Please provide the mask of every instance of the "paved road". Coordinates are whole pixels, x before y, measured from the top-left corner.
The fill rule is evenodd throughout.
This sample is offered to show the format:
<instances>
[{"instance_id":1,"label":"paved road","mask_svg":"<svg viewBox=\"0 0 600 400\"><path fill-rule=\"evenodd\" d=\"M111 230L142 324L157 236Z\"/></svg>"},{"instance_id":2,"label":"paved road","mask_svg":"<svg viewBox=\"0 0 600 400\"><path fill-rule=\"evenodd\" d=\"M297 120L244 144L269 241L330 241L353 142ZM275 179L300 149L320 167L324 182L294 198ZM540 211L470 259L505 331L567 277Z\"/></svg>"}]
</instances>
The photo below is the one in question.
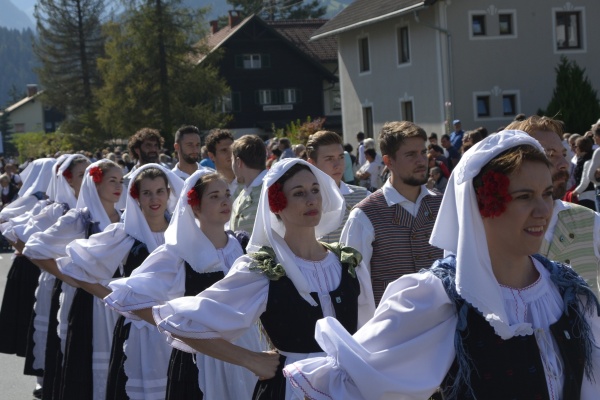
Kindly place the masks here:
<instances>
[{"instance_id":1,"label":"paved road","mask_svg":"<svg viewBox=\"0 0 600 400\"><path fill-rule=\"evenodd\" d=\"M35 378L30 376L23 375L24 358L0 353L0 400L28 400L33 398L32 394L35 384ZM11 253L0 253L0 298L3 298L5 283L6 285L6 277L11 264Z\"/></svg>"}]
</instances>

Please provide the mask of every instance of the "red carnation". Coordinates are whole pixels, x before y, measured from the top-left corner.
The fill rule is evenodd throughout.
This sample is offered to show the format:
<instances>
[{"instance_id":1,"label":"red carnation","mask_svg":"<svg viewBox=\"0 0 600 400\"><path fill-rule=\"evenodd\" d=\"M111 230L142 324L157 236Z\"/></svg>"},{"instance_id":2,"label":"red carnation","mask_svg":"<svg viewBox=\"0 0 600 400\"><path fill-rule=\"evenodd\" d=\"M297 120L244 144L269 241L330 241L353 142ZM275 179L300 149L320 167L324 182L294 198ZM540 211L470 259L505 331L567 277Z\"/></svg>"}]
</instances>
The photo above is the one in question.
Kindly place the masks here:
<instances>
[{"instance_id":1,"label":"red carnation","mask_svg":"<svg viewBox=\"0 0 600 400\"><path fill-rule=\"evenodd\" d=\"M129 193L132 198L137 199L139 198L139 191L136 184L133 184L130 189Z\"/></svg>"},{"instance_id":2,"label":"red carnation","mask_svg":"<svg viewBox=\"0 0 600 400\"><path fill-rule=\"evenodd\" d=\"M97 166L95 166L91 168L90 167L89 174L92 178L94 183L98 183L102 182L103 174L103 172L101 168Z\"/></svg>"},{"instance_id":3,"label":"red carnation","mask_svg":"<svg viewBox=\"0 0 600 400\"><path fill-rule=\"evenodd\" d=\"M201 202L200 198L195 188L190 189L187 193L188 204L193 208L197 206L200 206Z\"/></svg>"},{"instance_id":4,"label":"red carnation","mask_svg":"<svg viewBox=\"0 0 600 400\"><path fill-rule=\"evenodd\" d=\"M282 189L282 185L279 183L275 183L269 187L268 192L268 197L269 205L271 212L276 213L281 211L286 208L287 204L287 199L284 194Z\"/></svg>"},{"instance_id":5,"label":"red carnation","mask_svg":"<svg viewBox=\"0 0 600 400\"><path fill-rule=\"evenodd\" d=\"M65 169L62 174L66 179L72 179L72 174L70 170L69 169Z\"/></svg>"},{"instance_id":6,"label":"red carnation","mask_svg":"<svg viewBox=\"0 0 600 400\"><path fill-rule=\"evenodd\" d=\"M482 186L476 190L479 210L482 217L489 218L500 216L506 209L506 204L512 200L512 196L508 193L508 189L510 182L509 178L504 174L490 170L483 175L482 180Z\"/></svg>"}]
</instances>

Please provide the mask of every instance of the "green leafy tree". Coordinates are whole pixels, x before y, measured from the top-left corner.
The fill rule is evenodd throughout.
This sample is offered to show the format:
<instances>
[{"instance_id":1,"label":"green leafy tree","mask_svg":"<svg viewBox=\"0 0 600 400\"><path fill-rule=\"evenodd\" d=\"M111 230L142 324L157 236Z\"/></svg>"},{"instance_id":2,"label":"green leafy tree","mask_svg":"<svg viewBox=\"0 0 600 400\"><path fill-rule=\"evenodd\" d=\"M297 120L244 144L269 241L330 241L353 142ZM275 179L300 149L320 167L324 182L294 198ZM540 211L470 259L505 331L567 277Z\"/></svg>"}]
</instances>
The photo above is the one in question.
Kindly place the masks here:
<instances>
[{"instance_id":1,"label":"green leafy tree","mask_svg":"<svg viewBox=\"0 0 600 400\"><path fill-rule=\"evenodd\" d=\"M258 14L262 17L269 20L292 19L313 19L322 17L327 12L327 6L322 6L318 0L227 0L228 4L232 5L235 9L239 10L244 17L253 14Z\"/></svg>"},{"instance_id":2,"label":"green leafy tree","mask_svg":"<svg viewBox=\"0 0 600 400\"><path fill-rule=\"evenodd\" d=\"M128 8L121 21L107 24L105 30L107 38L106 55L97 61L104 84L98 91L99 106L97 115L104 128L114 137L127 137L142 127L147 126L157 128L166 136L170 136L175 129L184 123L196 125L201 129L223 126L228 120L227 116L215 112L215 102L225 94L228 89L224 80L219 77L217 69L209 61L197 66L197 61L208 49L196 44L204 33L202 29L204 10L194 11L181 7L181 0L153 0L128 3Z\"/></svg>"},{"instance_id":3,"label":"green leafy tree","mask_svg":"<svg viewBox=\"0 0 600 400\"><path fill-rule=\"evenodd\" d=\"M35 8L35 14L38 34L34 42L34 51L41 65L36 71L44 90L44 103L55 107L67 116L67 120L63 127L81 134L84 127L94 125L94 104L93 91L99 84L99 76L95 60L102 55L104 42L101 30L102 18L105 9L104 0L39 0Z\"/></svg>"},{"instance_id":4,"label":"green leafy tree","mask_svg":"<svg viewBox=\"0 0 600 400\"><path fill-rule=\"evenodd\" d=\"M38 132L31 132L14 135L11 141L12 145L14 145L18 152L20 162L24 162L27 158L31 157L35 158L44 157L50 154L55 154L57 151L68 152L78 151L78 149L89 149L94 147L86 147L90 145L89 140L83 135L70 134L59 132L50 133Z\"/></svg>"},{"instance_id":5,"label":"green leafy tree","mask_svg":"<svg viewBox=\"0 0 600 400\"><path fill-rule=\"evenodd\" d=\"M539 110L540 115L554 116L564 122L567 131L582 134L588 130L591 124L595 122L600 115L600 103L598 99L597 92L591 84L585 73L585 69L579 67L575 61L570 61L563 55L559 64L556 68L556 84L552 98L545 111Z\"/></svg>"}]
</instances>

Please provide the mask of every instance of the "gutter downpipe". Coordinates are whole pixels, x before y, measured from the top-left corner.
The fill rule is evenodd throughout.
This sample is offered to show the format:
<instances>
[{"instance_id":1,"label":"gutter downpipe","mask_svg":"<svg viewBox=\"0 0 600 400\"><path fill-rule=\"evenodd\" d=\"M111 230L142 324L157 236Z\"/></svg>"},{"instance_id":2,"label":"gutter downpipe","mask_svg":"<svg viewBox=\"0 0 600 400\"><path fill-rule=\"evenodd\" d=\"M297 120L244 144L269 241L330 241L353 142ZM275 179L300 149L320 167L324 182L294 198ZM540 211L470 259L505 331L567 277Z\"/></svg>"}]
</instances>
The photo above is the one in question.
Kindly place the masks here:
<instances>
[{"instance_id":1,"label":"gutter downpipe","mask_svg":"<svg viewBox=\"0 0 600 400\"><path fill-rule=\"evenodd\" d=\"M447 70L448 76L448 84L449 98L450 104L448 107L447 102L448 100L444 99L444 108L446 116L446 119L444 123L445 127L446 133L450 133L451 110L453 109L455 103L454 98L454 85L453 80L452 57L452 43L451 39L452 37L451 33L447 29L437 26L431 25L421 22L418 15L418 11L414 11L414 16L415 22L416 22L423 26L437 31L445 35L447 40L446 41L448 60Z\"/></svg>"}]
</instances>

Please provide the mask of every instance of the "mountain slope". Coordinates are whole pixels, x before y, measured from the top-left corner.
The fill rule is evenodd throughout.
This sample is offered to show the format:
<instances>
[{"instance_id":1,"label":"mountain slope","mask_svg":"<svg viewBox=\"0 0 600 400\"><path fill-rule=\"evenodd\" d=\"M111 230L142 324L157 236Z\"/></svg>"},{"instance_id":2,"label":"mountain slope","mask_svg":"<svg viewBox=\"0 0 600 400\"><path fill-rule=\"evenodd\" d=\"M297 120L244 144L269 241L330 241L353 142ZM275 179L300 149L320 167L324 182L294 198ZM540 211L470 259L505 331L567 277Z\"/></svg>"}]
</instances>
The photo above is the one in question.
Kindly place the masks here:
<instances>
[{"instance_id":1,"label":"mountain slope","mask_svg":"<svg viewBox=\"0 0 600 400\"><path fill-rule=\"evenodd\" d=\"M28 15L9 0L0 0L0 26L5 27L11 29L24 29L29 28L33 29L35 25L34 24L32 19L30 19Z\"/></svg>"}]
</instances>

